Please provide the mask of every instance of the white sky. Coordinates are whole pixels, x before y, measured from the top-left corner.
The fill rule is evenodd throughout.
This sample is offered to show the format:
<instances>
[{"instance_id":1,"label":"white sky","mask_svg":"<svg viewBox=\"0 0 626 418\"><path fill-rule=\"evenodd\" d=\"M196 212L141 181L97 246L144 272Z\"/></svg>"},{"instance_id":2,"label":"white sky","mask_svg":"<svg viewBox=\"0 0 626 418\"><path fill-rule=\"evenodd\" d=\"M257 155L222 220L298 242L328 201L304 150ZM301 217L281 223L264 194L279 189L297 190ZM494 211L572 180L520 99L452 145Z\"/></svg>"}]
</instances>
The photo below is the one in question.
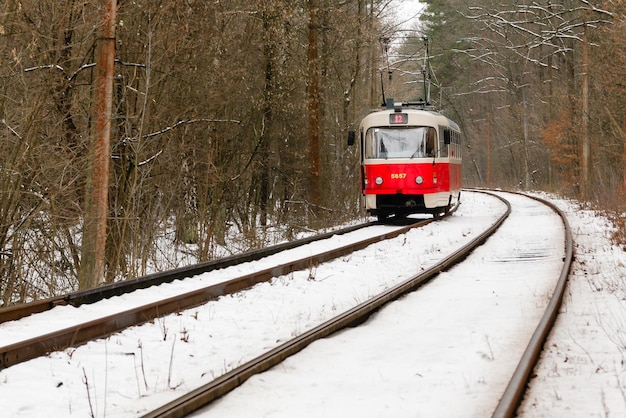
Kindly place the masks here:
<instances>
[{"instance_id":1,"label":"white sky","mask_svg":"<svg viewBox=\"0 0 626 418\"><path fill-rule=\"evenodd\" d=\"M402 29L414 29L416 24L418 23L418 19L419 15L426 5L416 0L396 0L398 12L397 13L397 20L400 25Z\"/></svg>"}]
</instances>

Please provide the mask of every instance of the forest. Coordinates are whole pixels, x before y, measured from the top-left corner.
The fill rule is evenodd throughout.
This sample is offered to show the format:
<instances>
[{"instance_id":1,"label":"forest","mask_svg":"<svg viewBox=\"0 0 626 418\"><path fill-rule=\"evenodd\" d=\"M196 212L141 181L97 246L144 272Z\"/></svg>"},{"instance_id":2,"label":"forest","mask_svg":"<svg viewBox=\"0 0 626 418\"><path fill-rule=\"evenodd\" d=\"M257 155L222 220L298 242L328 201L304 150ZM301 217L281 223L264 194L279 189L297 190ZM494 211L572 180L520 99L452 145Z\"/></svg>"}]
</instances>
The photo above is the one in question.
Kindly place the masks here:
<instances>
[{"instance_id":1,"label":"forest","mask_svg":"<svg viewBox=\"0 0 626 418\"><path fill-rule=\"evenodd\" d=\"M0 10L0 307L126 279L269 245L308 232L365 217L360 201L359 150L347 146L347 131L354 130L365 113L381 107L382 95L401 100L429 99L434 107L459 123L463 131L464 186L546 191L576 199L608 212L623 229L626 182L626 5L623 1L561 0L531 1L423 0L421 18L410 20L399 11L403 0L81 0L5 0ZM95 128L104 113L97 107L100 47L108 42L113 53L109 105L110 143L102 153ZM94 181L105 184L105 230L95 233L88 223ZM103 267L97 275L85 273L90 250L84 243L99 233L103 241ZM93 166L99 150L109 168L104 177ZM114 9L109 35L101 31L108 7Z\"/></svg>"}]
</instances>

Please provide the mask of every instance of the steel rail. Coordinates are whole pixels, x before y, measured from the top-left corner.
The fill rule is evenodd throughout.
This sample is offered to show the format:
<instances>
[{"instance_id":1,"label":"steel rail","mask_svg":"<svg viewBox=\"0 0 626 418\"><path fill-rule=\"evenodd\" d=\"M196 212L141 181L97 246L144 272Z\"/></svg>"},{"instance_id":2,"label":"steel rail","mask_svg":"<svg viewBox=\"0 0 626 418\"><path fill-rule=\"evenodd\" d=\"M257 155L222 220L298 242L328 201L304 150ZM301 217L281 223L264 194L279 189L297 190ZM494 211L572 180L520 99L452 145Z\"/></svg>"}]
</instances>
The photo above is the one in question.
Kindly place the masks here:
<instances>
[{"instance_id":1,"label":"steel rail","mask_svg":"<svg viewBox=\"0 0 626 418\"><path fill-rule=\"evenodd\" d=\"M236 292L281 275L289 274L294 271L309 268L313 266L345 255L380 241L396 237L413 228L425 225L433 221L433 219L427 219L354 243L335 248L316 255L306 257L235 278L221 283L211 285L155 302L56 331L47 334L11 344L0 348L0 370L45 354L54 351L77 346L94 339L104 337L128 327L144 323L155 318L197 306L224 295Z\"/></svg>"},{"instance_id":2,"label":"steel rail","mask_svg":"<svg viewBox=\"0 0 626 418\"><path fill-rule=\"evenodd\" d=\"M442 272L461 262L475 249L486 241L502 224L511 212L511 204L503 198L484 191L477 192L489 194L499 199L506 204L507 210L494 224L472 241L418 275L414 276L387 290L383 293L320 325L254 359L210 382L146 414L142 418L157 418L183 417L205 406L239 386L252 376L267 370L300 351L316 340L327 337L340 330L357 325L363 322L373 313L378 310L384 305L401 297L406 294L415 290Z\"/></svg>"},{"instance_id":3,"label":"steel rail","mask_svg":"<svg viewBox=\"0 0 626 418\"><path fill-rule=\"evenodd\" d=\"M271 246L201 263L190 265L167 271L155 273L129 280L108 284L94 288L40 300L28 303L4 308L0 308L0 323L16 320L34 314L44 312L58 306L69 305L77 307L83 304L93 303L110 297L117 296L153 286L171 282L178 279L182 279L246 262L255 261L268 256L303 245L329 238L333 236L346 234L379 223L377 222L367 222L337 230Z\"/></svg>"},{"instance_id":4,"label":"steel rail","mask_svg":"<svg viewBox=\"0 0 626 418\"><path fill-rule=\"evenodd\" d=\"M551 208L561 219L564 225L565 243L565 249L564 264L554 291L545 312L532 336L528 345L492 416L496 418L506 418L515 416L516 411L521 403L532 372L538 361L543 347L554 324L563 299L569 274L574 257L573 240L570 226L565 214L553 203L540 198L521 193L516 193L540 202Z\"/></svg>"}]
</instances>

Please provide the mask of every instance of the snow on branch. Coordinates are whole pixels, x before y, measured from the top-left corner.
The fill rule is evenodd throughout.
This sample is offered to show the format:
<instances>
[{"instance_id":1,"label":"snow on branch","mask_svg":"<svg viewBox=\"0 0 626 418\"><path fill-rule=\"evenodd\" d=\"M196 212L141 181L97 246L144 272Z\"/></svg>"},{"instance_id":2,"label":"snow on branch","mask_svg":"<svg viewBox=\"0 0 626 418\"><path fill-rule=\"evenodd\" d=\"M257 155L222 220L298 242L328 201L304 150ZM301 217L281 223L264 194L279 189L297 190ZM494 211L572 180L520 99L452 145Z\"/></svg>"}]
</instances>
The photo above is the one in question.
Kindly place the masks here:
<instances>
[{"instance_id":1,"label":"snow on branch","mask_svg":"<svg viewBox=\"0 0 626 418\"><path fill-rule=\"evenodd\" d=\"M0 122L15 136L20 139L23 139L19 133L14 129L6 123L5 119L1 119Z\"/></svg>"},{"instance_id":2,"label":"snow on branch","mask_svg":"<svg viewBox=\"0 0 626 418\"><path fill-rule=\"evenodd\" d=\"M157 158L161 155L163 151L161 149L159 152L147 159L138 163L137 166L137 167L141 167L148 164Z\"/></svg>"},{"instance_id":3,"label":"snow on branch","mask_svg":"<svg viewBox=\"0 0 626 418\"><path fill-rule=\"evenodd\" d=\"M26 68L23 70L25 73L49 69L55 69L63 73L68 81L72 81L83 71L87 69L95 67L95 63L91 63L87 64L83 64L70 75L67 77L65 69L61 66L56 64L42 65ZM144 68L147 66L144 64L127 62L116 59L114 63L124 66L131 67Z\"/></svg>"},{"instance_id":4,"label":"snow on branch","mask_svg":"<svg viewBox=\"0 0 626 418\"><path fill-rule=\"evenodd\" d=\"M541 45L551 46L560 49L553 41L558 40L571 39L583 41L576 30L584 26L596 27L602 24L611 24L610 18L615 17L612 13L594 6L587 0L580 0L582 5L574 8L565 8L561 5L550 3L545 6L535 3L528 5L518 5L514 8L506 10L488 10L481 6L470 7L471 15L463 14L465 18L481 22L484 27L505 41L507 49L535 48ZM518 44L511 44L510 29L522 36L523 40ZM591 18L598 14L604 16Z\"/></svg>"},{"instance_id":5,"label":"snow on branch","mask_svg":"<svg viewBox=\"0 0 626 418\"><path fill-rule=\"evenodd\" d=\"M143 139L151 138L168 132L183 125L188 124L204 122L207 123L230 123L241 124L241 121L236 120L218 119L201 118L199 119L189 119L181 120L170 126L155 132L150 133L142 136ZM126 139L131 139L130 137Z\"/></svg>"},{"instance_id":6,"label":"snow on branch","mask_svg":"<svg viewBox=\"0 0 626 418\"><path fill-rule=\"evenodd\" d=\"M39 66L31 67L24 69L24 72L32 72L37 70L52 69L56 69L64 73L65 72L64 68L58 65L52 64L50 65L43 65Z\"/></svg>"}]
</instances>

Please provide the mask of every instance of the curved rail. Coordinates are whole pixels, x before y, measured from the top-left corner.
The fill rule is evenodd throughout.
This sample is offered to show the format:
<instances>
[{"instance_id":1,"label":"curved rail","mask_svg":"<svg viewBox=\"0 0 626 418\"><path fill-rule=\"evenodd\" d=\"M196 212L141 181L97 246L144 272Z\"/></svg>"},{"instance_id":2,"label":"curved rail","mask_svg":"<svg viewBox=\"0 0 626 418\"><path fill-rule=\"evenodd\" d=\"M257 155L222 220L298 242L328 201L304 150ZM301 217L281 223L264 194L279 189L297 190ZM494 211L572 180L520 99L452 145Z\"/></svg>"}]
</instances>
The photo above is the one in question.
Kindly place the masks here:
<instances>
[{"instance_id":1,"label":"curved rail","mask_svg":"<svg viewBox=\"0 0 626 418\"><path fill-rule=\"evenodd\" d=\"M276 365L288 357L300 351L316 340L326 337L342 329L357 325L363 322L374 312L386 304L416 289L449 268L459 263L464 259L476 248L482 244L499 228L509 215L511 211L511 204L503 198L483 191L477 191L494 196L506 204L507 210L492 226L469 243L425 271L408 279L370 300L361 304L342 314L312 329L214 380L143 416L143 418L170 417L182 417L205 406L239 386L252 376L267 370Z\"/></svg>"},{"instance_id":2,"label":"curved rail","mask_svg":"<svg viewBox=\"0 0 626 418\"><path fill-rule=\"evenodd\" d=\"M297 270L305 269L320 263L340 257L380 241L393 238L406 232L412 228L423 226L434 220L428 219L409 224L389 232L354 243L335 248L316 255L306 257L242 276L220 283L203 287L189 292L104 317L88 322L68 327L45 335L14 343L0 348L0 369L8 367L54 351L80 345L93 339L104 337L128 327L144 323L155 318L197 306L224 295L236 292L281 275L285 275ZM177 270L169 273L172 277L166 277L170 282L181 275ZM193 274L199 274L199 269ZM160 274L165 276L168 272Z\"/></svg>"},{"instance_id":3,"label":"curved rail","mask_svg":"<svg viewBox=\"0 0 626 418\"><path fill-rule=\"evenodd\" d=\"M572 233L567 219L563 213L556 205L543 199L525 194L517 193L540 202L551 208L562 220L565 231L565 251L564 264L554 292L546 309L512 377L492 416L496 418L504 418L513 417L522 400L531 374L539 359L544 344L555 322L564 294L572 262L574 257Z\"/></svg>"},{"instance_id":4,"label":"curved rail","mask_svg":"<svg viewBox=\"0 0 626 418\"><path fill-rule=\"evenodd\" d=\"M329 238L333 236L346 234L379 223L377 222L368 222L334 231L279 244L243 253L162 272L156 273L125 281L108 284L91 289L74 292L64 295L44 299L28 303L0 309L0 323L16 320L29 315L44 312L57 306L70 305L77 307L83 304L93 303L104 299L142 289L205 273L210 271L228 267L246 262L255 261L268 256L303 245Z\"/></svg>"}]
</instances>

